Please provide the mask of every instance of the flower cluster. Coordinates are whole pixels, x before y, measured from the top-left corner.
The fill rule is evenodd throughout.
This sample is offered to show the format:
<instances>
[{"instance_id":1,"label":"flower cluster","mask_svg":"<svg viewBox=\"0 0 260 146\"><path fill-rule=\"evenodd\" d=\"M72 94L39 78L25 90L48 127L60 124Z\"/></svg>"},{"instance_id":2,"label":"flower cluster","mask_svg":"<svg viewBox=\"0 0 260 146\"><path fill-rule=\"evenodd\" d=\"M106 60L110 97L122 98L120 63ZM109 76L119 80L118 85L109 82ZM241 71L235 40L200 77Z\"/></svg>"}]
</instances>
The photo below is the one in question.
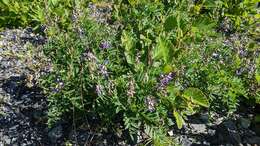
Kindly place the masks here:
<instances>
[{"instance_id":1,"label":"flower cluster","mask_svg":"<svg viewBox=\"0 0 260 146\"><path fill-rule=\"evenodd\" d=\"M110 42L106 41L102 41L104 42L101 42L99 47L102 49L102 50L111 48L111 46Z\"/></svg>"},{"instance_id":2,"label":"flower cluster","mask_svg":"<svg viewBox=\"0 0 260 146\"><path fill-rule=\"evenodd\" d=\"M106 78L108 78L108 74L107 67L105 65L101 64L100 66L99 64L99 73L105 77Z\"/></svg>"},{"instance_id":3,"label":"flower cluster","mask_svg":"<svg viewBox=\"0 0 260 146\"><path fill-rule=\"evenodd\" d=\"M100 85L96 85L96 92L98 96L104 95L103 94L103 87Z\"/></svg>"},{"instance_id":4,"label":"flower cluster","mask_svg":"<svg viewBox=\"0 0 260 146\"><path fill-rule=\"evenodd\" d=\"M155 111L156 103L157 105L157 101L153 96L149 96L145 98L145 103L148 109L148 111L153 112Z\"/></svg>"},{"instance_id":5,"label":"flower cluster","mask_svg":"<svg viewBox=\"0 0 260 146\"><path fill-rule=\"evenodd\" d=\"M172 80L175 75L176 74L172 72L166 75L161 75L160 78L160 82L158 88L159 89L163 89L168 85L171 80L172 82Z\"/></svg>"},{"instance_id":6,"label":"flower cluster","mask_svg":"<svg viewBox=\"0 0 260 146\"><path fill-rule=\"evenodd\" d=\"M90 61L97 62L98 59L97 58L93 53L87 50L81 55L81 60L84 61Z\"/></svg>"},{"instance_id":7,"label":"flower cluster","mask_svg":"<svg viewBox=\"0 0 260 146\"><path fill-rule=\"evenodd\" d=\"M128 87L127 96L132 97L134 97L135 91L135 84L134 80L131 80L128 85Z\"/></svg>"}]
</instances>

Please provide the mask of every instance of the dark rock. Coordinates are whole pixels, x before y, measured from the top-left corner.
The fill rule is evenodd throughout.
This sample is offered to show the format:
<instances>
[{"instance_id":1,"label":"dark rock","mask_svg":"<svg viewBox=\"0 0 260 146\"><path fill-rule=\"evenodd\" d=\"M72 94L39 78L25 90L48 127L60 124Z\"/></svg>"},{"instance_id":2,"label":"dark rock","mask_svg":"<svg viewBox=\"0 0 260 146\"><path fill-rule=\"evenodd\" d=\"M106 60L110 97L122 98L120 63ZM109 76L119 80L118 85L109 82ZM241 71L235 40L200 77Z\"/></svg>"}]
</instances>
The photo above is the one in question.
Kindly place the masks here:
<instances>
[{"instance_id":1,"label":"dark rock","mask_svg":"<svg viewBox=\"0 0 260 146\"><path fill-rule=\"evenodd\" d=\"M246 145L247 144L256 145L260 145L260 137L254 136L256 137L252 137L245 140Z\"/></svg>"},{"instance_id":2,"label":"dark rock","mask_svg":"<svg viewBox=\"0 0 260 146\"><path fill-rule=\"evenodd\" d=\"M53 143L57 143L57 142L63 135L63 129L61 125L59 125L53 128L48 132L48 136L51 142Z\"/></svg>"},{"instance_id":3,"label":"dark rock","mask_svg":"<svg viewBox=\"0 0 260 146\"><path fill-rule=\"evenodd\" d=\"M192 139L185 135L180 135L182 136L178 136L177 139L177 140L181 145L186 146L191 146L193 143L193 139Z\"/></svg>"},{"instance_id":4,"label":"dark rock","mask_svg":"<svg viewBox=\"0 0 260 146\"><path fill-rule=\"evenodd\" d=\"M208 123L209 121L209 114L207 113L201 113L199 117L200 121L203 123Z\"/></svg>"},{"instance_id":5,"label":"dark rock","mask_svg":"<svg viewBox=\"0 0 260 146\"><path fill-rule=\"evenodd\" d=\"M230 120L227 120L221 123L221 124L217 126L216 131L216 136L214 136L214 140L215 139L213 143L216 144L228 144L239 145L241 142L241 138L239 134L239 132L236 126L235 122L234 122Z\"/></svg>"},{"instance_id":6,"label":"dark rock","mask_svg":"<svg viewBox=\"0 0 260 146\"><path fill-rule=\"evenodd\" d=\"M252 129L255 131L258 136L260 136L260 123L256 123L254 124Z\"/></svg>"},{"instance_id":7,"label":"dark rock","mask_svg":"<svg viewBox=\"0 0 260 146\"><path fill-rule=\"evenodd\" d=\"M250 127L251 123L252 122L248 119L244 118L240 118L239 121L239 126L240 126L245 129L248 129Z\"/></svg>"}]
</instances>

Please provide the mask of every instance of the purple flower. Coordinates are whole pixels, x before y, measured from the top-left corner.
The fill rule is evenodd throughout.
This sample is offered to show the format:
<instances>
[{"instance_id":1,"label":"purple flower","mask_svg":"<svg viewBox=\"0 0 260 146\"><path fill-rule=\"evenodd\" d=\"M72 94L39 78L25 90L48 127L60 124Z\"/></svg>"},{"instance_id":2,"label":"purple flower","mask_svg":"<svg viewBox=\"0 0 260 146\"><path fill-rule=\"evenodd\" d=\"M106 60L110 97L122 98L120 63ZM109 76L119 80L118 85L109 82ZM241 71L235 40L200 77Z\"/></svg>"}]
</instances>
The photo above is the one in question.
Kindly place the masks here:
<instances>
[{"instance_id":1,"label":"purple flower","mask_svg":"<svg viewBox=\"0 0 260 146\"><path fill-rule=\"evenodd\" d=\"M107 69L105 65L99 65L99 70L100 74L101 74L106 77L108 77L108 74Z\"/></svg>"},{"instance_id":2,"label":"purple flower","mask_svg":"<svg viewBox=\"0 0 260 146\"><path fill-rule=\"evenodd\" d=\"M85 60L96 62L97 62L98 59L97 58L93 53L89 51L86 51L82 54L81 59L82 60L86 61Z\"/></svg>"},{"instance_id":3,"label":"purple flower","mask_svg":"<svg viewBox=\"0 0 260 146\"><path fill-rule=\"evenodd\" d=\"M238 76L242 75L242 73L243 73L245 69L241 67L242 68L237 69L236 72L237 77Z\"/></svg>"},{"instance_id":4,"label":"purple flower","mask_svg":"<svg viewBox=\"0 0 260 146\"><path fill-rule=\"evenodd\" d=\"M107 49L111 47L111 44L107 41L103 41L102 43L101 41L100 48L103 49Z\"/></svg>"},{"instance_id":5,"label":"purple flower","mask_svg":"<svg viewBox=\"0 0 260 146\"><path fill-rule=\"evenodd\" d=\"M145 103L148 109L148 111L152 112L155 111L156 103L157 105L157 101L153 96L149 96L145 98Z\"/></svg>"},{"instance_id":6,"label":"purple flower","mask_svg":"<svg viewBox=\"0 0 260 146\"><path fill-rule=\"evenodd\" d=\"M127 96L132 97L134 97L135 91L135 84L134 80L131 80L128 85L128 87Z\"/></svg>"},{"instance_id":7,"label":"purple flower","mask_svg":"<svg viewBox=\"0 0 260 146\"><path fill-rule=\"evenodd\" d=\"M246 57L247 55L247 51L242 49L239 50L239 55L242 57Z\"/></svg>"},{"instance_id":8,"label":"purple flower","mask_svg":"<svg viewBox=\"0 0 260 146\"><path fill-rule=\"evenodd\" d=\"M96 92L98 96L101 96L102 95L102 91L103 89L101 85L96 85Z\"/></svg>"},{"instance_id":9,"label":"purple flower","mask_svg":"<svg viewBox=\"0 0 260 146\"><path fill-rule=\"evenodd\" d=\"M162 89L169 84L170 80L171 82L175 74L174 73L170 73L166 75L161 75L160 78L161 76L159 87L159 89Z\"/></svg>"},{"instance_id":10,"label":"purple flower","mask_svg":"<svg viewBox=\"0 0 260 146\"><path fill-rule=\"evenodd\" d=\"M52 93L58 93L60 90L57 88L52 88Z\"/></svg>"},{"instance_id":11,"label":"purple flower","mask_svg":"<svg viewBox=\"0 0 260 146\"><path fill-rule=\"evenodd\" d=\"M55 82L57 83L55 87L52 88L52 92L55 93L57 93L61 91L64 87L65 86L63 81L59 78L57 78Z\"/></svg>"}]
</instances>

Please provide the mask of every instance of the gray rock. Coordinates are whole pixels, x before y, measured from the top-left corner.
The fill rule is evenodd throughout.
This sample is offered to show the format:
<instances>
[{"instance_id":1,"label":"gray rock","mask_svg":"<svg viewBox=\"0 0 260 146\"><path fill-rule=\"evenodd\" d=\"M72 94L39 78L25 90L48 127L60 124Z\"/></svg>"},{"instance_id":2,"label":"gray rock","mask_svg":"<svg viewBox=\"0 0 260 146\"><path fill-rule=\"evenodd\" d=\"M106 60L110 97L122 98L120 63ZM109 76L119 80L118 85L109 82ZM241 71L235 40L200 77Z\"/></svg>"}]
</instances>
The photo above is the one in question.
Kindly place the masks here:
<instances>
[{"instance_id":1,"label":"gray rock","mask_svg":"<svg viewBox=\"0 0 260 146\"><path fill-rule=\"evenodd\" d=\"M216 134L216 130L212 129L208 129L207 132L208 135L210 136L214 136Z\"/></svg>"},{"instance_id":2,"label":"gray rock","mask_svg":"<svg viewBox=\"0 0 260 146\"><path fill-rule=\"evenodd\" d=\"M221 123L221 124L217 126L216 131L216 136L214 138L214 143L217 144L224 144L222 143L237 145L241 143L241 138L235 123L234 122L230 120L227 120Z\"/></svg>"},{"instance_id":3,"label":"gray rock","mask_svg":"<svg viewBox=\"0 0 260 146\"><path fill-rule=\"evenodd\" d=\"M245 140L245 143L253 145L260 145L260 137L254 136L256 137L247 138L249 139Z\"/></svg>"},{"instance_id":4,"label":"gray rock","mask_svg":"<svg viewBox=\"0 0 260 146\"><path fill-rule=\"evenodd\" d=\"M63 135L63 129L61 125L59 125L53 128L48 132L48 136L50 140L52 143L56 143Z\"/></svg>"},{"instance_id":5,"label":"gray rock","mask_svg":"<svg viewBox=\"0 0 260 146\"><path fill-rule=\"evenodd\" d=\"M192 133L196 134L201 133L205 133L206 135L207 131L207 128L205 124L189 124L190 127L192 131Z\"/></svg>"},{"instance_id":6,"label":"gray rock","mask_svg":"<svg viewBox=\"0 0 260 146\"><path fill-rule=\"evenodd\" d=\"M251 123L252 122L248 119L244 118L240 118L239 123L239 124L242 128L247 129L250 127Z\"/></svg>"},{"instance_id":7,"label":"gray rock","mask_svg":"<svg viewBox=\"0 0 260 146\"><path fill-rule=\"evenodd\" d=\"M201 114L200 114L199 118L201 122L206 123L210 122L209 121L209 114L207 113L203 113Z\"/></svg>"},{"instance_id":8,"label":"gray rock","mask_svg":"<svg viewBox=\"0 0 260 146\"><path fill-rule=\"evenodd\" d=\"M185 135L181 135L177 137L177 141L182 145L185 146L191 146L193 143L193 139L192 139Z\"/></svg>"},{"instance_id":9,"label":"gray rock","mask_svg":"<svg viewBox=\"0 0 260 146\"><path fill-rule=\"evenodd\" d=\"M6 142L4 143L8 145L11 144L11 139L7 136L5 136L7 135L3 136L3 141Z\"/></svg>"}]
</instances>

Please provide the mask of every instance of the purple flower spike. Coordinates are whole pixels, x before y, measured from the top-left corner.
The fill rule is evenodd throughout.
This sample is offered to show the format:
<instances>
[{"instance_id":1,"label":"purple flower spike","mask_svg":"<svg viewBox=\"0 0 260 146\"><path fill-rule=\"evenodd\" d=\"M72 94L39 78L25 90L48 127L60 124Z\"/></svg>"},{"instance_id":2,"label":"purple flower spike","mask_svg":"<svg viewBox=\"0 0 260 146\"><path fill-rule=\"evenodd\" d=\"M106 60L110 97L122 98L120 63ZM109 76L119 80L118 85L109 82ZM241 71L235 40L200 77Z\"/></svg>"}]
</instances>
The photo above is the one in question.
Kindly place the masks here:
<instances>
[{"instance_id":1,"label":"purple flower spike","mask_svg":"<svg viewBox=\"0 0 260 146\"><path fill-rule=\"evenodd\" d=\"M149 96L145 98L145 103L147 107L148 111L153 112L154 112L156 108L157 101L153 96Z\"/></svg>"},{"instance_id":2,"label":"purple flower spike","mask_svg":"<svg viewBox=\"0 0 260 146\"><path fill-rule=\"evenodd\" d=\"M99 67L99 71L103 76L108 77L108 73L107 69L105 65L100 65Z\"/></svg>"},{"instance_id":3,"label":"purple flower spike","mask_svg":"<svg viewBox=\"0 0 260 146\"><path fill-rule=\"evenodd\" d=\"M101 41L100 48L103 49L107 49L111 47L111 44L107 41L103 41L102 43Z\"/></svg>"},{"instance_id":4,"label":"purple flower spike","mask_svg":"<svg viewBox=\"0 0 260 146\"><path fill-rule=\"evenodd\" d=\"M96 92L98 96L101 96L102 95L102 91L103 89L101 85L96 85Z\"/></svg>"},{"instance_id":5,"label":"purple flower spike","mask_svg":"<svg viewBox=\"0 0 260 146\"><path fill-rule=\"evenodd\" d=\"M175 74L174 73L170 73L166 75L161 75L160 78L161 76L159 87L159 89L162 89L169 84L170 80L171 82Z\"/></svg>"}]
</instances>

